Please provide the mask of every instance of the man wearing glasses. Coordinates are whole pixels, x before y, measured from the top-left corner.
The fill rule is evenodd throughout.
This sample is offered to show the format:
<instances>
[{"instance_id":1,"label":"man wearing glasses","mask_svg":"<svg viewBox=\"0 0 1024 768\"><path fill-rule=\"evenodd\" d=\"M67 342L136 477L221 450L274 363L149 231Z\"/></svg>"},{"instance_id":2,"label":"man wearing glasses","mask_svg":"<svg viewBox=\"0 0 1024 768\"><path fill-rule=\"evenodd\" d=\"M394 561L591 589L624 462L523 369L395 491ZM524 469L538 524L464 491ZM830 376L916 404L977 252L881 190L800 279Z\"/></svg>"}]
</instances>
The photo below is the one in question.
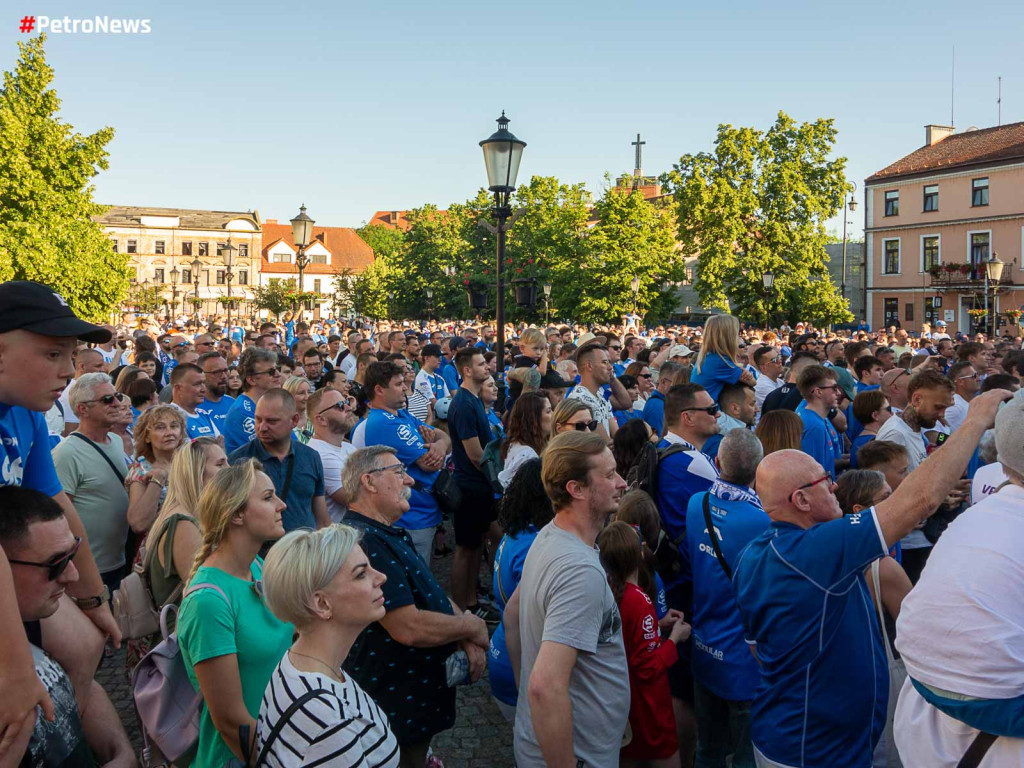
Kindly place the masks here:
<instances>
[{"instance_id":1,"label":"man wearing glasses","mask_svg":"<svg viewBox=\"0 0 1024 768\"><path fill-rule=\"evenodd\" d=\"M204 354L199 357L197 364L204 374L204 398L200 404L196 406L195 410L211 419L218 433L222 434L225 428L228 414L235 400L226 394L229 367L227 361L219 352L213 351Z\"/></svg>"},{"instance_id":2,"label":"man wearing glasses","mask_svg":"<svg viewBox=\"0 0 1024 768\"><path fill-rule=\"evenodd\" d=\"M332 522L342 522L346 509L346 500L342 484L342 474L348 458L356 449L345 437L355 425L357 420L348 400L337 390L327 388L311 393L306 405L307 417L313 426L313 436L307 445L320 455L323 466L327 510Z\"/></svg>"},{"instance_id":3,"label":"man wearing glasses","mask_svg":"<svg viewBox=\"0 0 1024 768\"><path fill-rule=\"evenodd\" d=\"M277 365L277 352L257 347L250 347L244 351L239 361L238 370L242 383L243 391L236 399L228 412L223 432L225 443L225 451L229 454L251 441L256 435L255 423L256 401L267 391L280 387L281 381L280 370Z\"/></svg>"},{"instance_id":4,"label":"man wearing glasses","mask_svg":"<svg viewBox=\"0 0 1024 768\"><path fill-rule=\"evenodd\" d=\"M767 768L802 765L868 768L885 722L889 680L882 633L865 579L866 568L937 509L963 473L984 430L992 426L1000 403L1010 396L1005 390L994 390L973 400L963 426L885 500L858 514L842 516L830 473L802 451L782 450L764 457L757 469L755 486L772 525L742 552L735 563L732 583L743 622L745 639L760 661L760 680L751 711L751 734L758 765Z\"/></svg>"},{"instance_id":5,"label":"man wearing glasses","mask_svg":"<svg viewBox=\"0 0 1024 768\"><path fill-rule=\"evenodd\" d=\"M843 455L843 443L828 417L831 410L837 406L840 398L840 388L835 372L831 369L816 365L812 365L804 370L797 379L797 387L804 400L796 409L796 413L801 417L804 427L800 448L825 468L831 478L835 479L836 475L835 464Z\"/></svg>"},{"instance_id":6,"label":"man wearing glasses","mask_svg":"<svg viewBox=\"0 0 1024 768\"><path fill-rule=\"evenodd\" d=\"M960 427L966 417L969 404L979 392L980 386L980 375L969 362L964 361L956 363L949 368L948 377L954 385L953 405L946 410L945 421L951 433Z\"/></svg>"},{"instance_id":7,"label":"man wearing glasses","mask_svg":"<svg viewBox=\"0 0 1024 768\"><path fill-rule=\"evenodd\" d=\"M56 659L42 649L41 621L54 615L62 607L62 598L68 588L79 580L79 573L73 561L83 540L73 535L60 506L44 494L27 488L0 486L0 547L9 558L18 610L29 637L36 675L42 681L53 704L55 718L52 723L40 716L25 726L9 749L16 761L24 754L21 765L91 766L97 763L110 766L127 766L136 764L133 749L118 715L102 687L93 680L80 695L80 706L69 674ZM13 692L5 688L5 696Z\"/></svg>"}]
</instances>

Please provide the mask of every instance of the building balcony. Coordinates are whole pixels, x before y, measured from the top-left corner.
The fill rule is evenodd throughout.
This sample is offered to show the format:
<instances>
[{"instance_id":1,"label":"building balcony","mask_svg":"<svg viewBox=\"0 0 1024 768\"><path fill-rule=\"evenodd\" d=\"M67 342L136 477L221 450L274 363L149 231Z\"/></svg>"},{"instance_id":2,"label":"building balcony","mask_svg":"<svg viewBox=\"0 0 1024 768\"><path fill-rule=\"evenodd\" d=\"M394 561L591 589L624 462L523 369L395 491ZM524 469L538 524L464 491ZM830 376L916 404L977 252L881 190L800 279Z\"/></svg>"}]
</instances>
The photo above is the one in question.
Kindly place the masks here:
<instances>
[{"instance_id":1,"label":"building balcony","mask_svg":"<svg viewBox=\"0 0 1024 768\"><path fill-rule=\"evenodd\" d=\"M943 291L983 291L986 283L986 267L982 264L969 264L948 264L930 268L929 273L932 287ZM1007 263L999 281L993 286L990 282L990 287L1006 287L1013 285L1013 263Z\"/></svg>"}]
</instances>

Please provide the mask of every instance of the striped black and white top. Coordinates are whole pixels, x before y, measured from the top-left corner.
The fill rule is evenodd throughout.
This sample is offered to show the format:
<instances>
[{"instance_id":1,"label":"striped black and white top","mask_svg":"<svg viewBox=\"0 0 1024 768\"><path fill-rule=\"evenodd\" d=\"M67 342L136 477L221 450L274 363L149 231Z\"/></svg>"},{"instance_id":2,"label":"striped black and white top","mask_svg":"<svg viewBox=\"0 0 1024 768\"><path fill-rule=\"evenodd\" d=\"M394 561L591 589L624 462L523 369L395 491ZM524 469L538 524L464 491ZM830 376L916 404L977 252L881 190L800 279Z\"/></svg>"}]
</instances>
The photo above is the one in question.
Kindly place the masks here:
<instances>
[{"instance_id":1,"label":"striped black and white top","mask_svg":"<svg viewBox=\"0 0 1024 768\"><path fill-rule=\"evenodd\" d=\"M322 765L343 768L397 768L399 761L399 747L389 725L386 715L348 674L342 684L324 675L297 670L286 653L272 676L262 700L257 728L257 755L277 721L293 702L307 692L322 689L323 693L305 703L282 729L264 759L264 764L270 768L311 768Z\"/></svg>"}]
</instances>

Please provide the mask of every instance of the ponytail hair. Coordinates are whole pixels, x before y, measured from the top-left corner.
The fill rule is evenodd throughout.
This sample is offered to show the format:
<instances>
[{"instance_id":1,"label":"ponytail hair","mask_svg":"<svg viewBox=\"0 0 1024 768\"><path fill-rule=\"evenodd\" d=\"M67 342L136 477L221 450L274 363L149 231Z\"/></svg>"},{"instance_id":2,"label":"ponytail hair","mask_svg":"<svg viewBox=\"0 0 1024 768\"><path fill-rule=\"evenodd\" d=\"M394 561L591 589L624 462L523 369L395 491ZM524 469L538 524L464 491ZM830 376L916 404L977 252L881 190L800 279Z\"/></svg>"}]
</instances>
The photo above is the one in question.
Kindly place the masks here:
<instances>
[{"instance_id":1,"label":"ponytail hair","mask_svg":"<svg viewBox=\"0 0 1024 768\"><path fill-rule=\"evenodd\" d=\"M262 471L262 466L257 460L249 458L220 470L204 489L199 499L198 516L203 535L201 547L196 555L188 581L191 582L197 571L222 542L226 533L232 517L245 509L254 486L257 472Z\"/></svg>"}]
</instances>

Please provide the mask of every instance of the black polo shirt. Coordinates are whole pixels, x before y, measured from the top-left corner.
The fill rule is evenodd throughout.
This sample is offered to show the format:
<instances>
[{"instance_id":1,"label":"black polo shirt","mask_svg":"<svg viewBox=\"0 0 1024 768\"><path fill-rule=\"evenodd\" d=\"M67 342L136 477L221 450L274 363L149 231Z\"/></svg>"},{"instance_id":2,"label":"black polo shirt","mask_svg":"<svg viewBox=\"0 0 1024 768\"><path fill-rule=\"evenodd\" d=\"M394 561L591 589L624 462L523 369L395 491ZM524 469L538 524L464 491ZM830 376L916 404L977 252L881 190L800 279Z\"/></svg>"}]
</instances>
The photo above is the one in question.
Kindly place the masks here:
<instances>
[{"instance_id":1,"label":"black polo shirt","mask_svg":"<svg viewBox=\"0 0 1024 768\"><path fill-rule=\"evenodd\" d=\"M387 715L392 730L401 746L419 743L454 725L456 690L447 686L445 660L458 649L455 643L429 648L417 648L401 645L391 637L380 623L374 622L359 635L344 664L344 668L374 700ZM388 578L382 586L387 612L413 604L420 610L455 615L449 598L415 550L412 540L404 529L380 523L349 510L344 522L364 532L361 545L373 567Z\"/></svg>"}]
</instances>

